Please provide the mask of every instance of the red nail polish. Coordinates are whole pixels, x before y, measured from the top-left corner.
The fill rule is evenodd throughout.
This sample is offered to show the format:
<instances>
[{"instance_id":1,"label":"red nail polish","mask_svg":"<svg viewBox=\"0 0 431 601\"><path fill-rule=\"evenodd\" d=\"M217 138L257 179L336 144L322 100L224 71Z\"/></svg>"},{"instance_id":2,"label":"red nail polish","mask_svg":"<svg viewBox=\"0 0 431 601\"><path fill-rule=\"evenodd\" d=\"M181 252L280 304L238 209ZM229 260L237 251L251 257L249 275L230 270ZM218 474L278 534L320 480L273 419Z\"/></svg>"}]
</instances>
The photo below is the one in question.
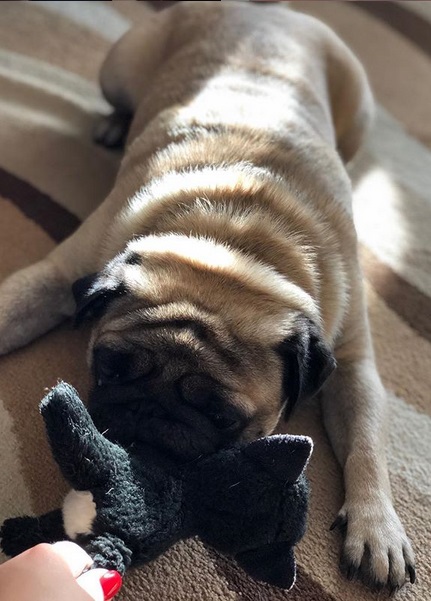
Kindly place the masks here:
<instances>
[{"instance_id":1,"label":"red nail polish","mask_svg":"<svg viewBox=\"0 0 431 601\"><path fill-rule=\"evenodd\" d=\"M111 570L104 574L100 579L100 583L104 593L104 597L105 601L109 601L114 595L118 593L122 585L122 578L120 574L115 570Z\"/></svg>"}]
</instances>

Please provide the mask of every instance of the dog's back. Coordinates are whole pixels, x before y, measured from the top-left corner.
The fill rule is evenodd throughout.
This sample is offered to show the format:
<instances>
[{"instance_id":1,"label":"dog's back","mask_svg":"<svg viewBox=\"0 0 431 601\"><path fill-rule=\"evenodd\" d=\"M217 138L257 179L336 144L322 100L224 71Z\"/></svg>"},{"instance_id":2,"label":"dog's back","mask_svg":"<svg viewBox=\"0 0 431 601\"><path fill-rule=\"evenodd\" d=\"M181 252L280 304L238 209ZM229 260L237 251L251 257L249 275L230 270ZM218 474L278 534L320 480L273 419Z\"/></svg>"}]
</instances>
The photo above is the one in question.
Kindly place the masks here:
<instances>
[{"instance_id":1,"label":"dog's back","mask_svg":"<svg viewBox=\"0 0 431 601\"><path fill-rule=\"evenodd\" d=\"M309 139L311 131L333 147L339 146L345 158L352 158L371 110L371 99L362 68L356 59L332 31L315 19L280 6L234 2L191 2L179 3L147 23L130 31L113 50L102 73L102 85L110 100L130 107L136 113L129 140L133 140L156 115L163 119L163 129L167 119L178 133L193 126L215 127L220 124L270 134L278 139L298 138L302 134ZM113 69L118 75L117 81L112 80Z\"/></svg>"}]
</instances>

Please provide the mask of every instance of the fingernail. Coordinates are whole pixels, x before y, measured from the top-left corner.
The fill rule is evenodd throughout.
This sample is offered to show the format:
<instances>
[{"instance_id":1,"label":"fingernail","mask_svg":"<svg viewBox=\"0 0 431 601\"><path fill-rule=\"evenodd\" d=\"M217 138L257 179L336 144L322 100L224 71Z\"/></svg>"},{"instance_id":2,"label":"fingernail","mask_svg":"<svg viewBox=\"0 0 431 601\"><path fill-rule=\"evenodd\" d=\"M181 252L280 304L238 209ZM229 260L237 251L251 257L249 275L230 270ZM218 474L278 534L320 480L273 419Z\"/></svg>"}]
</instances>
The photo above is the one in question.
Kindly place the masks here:
<instances>
[{"instance_id":1,"label":"fingernail","mask_svg":"<svg viewBox=\"0 0 431 601\"><path fill-rule=\"evenodd\" d=\"M104 574L100 579L100 583L103 590L104 596L105 601L109 601L114 595L118 593L122 585L122 578L120 574L115 570L111 570Z\"/></svg>"}]
</instances>

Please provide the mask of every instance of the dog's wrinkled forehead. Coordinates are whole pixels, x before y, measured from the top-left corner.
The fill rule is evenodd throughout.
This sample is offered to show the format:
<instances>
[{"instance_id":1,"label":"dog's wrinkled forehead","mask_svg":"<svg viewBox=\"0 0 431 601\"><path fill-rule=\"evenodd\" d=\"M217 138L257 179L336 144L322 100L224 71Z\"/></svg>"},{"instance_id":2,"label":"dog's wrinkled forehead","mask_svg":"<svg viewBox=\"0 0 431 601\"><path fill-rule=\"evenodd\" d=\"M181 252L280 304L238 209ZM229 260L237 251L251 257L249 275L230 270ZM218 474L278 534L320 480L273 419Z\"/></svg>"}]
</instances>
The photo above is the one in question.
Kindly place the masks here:
<instances>
[{"instance_id":1,"label":"dog's wrinkled forehead","mask_svg":"<svg viewBox=\"0 0 431 601\"><path fill-rule=\"evenodd\" d=\"M111 307L94 326L89 347L89 365L93 355L102 346L118 353L139 358L139 362L151 363L154 369L163 370L163 376L167 381L186 373L206 373L211 374L222 382L234 386L239 387L238 373L242 368L241 364L243 349L236 339L223 326L222 320L187 301L169 302L154 306L150 306L126 293L116 305Z\"/></svg>"},{"instance_id":2,"label":"dog's wrinkled forehead","mask_svg":"<svg viewBox=\"0 0 431 601\"><path fill-rule=\"evenodd\" d=\"M247 353L246 347L231 330L225 326L222 315L206 309L181 295L168 295L160 302L155 283L149 283L146 295L141 294L146 276L145 269L136 269L137 264L141 262L141 257L136 257L132 251L126 251L113 259L101 272L87 276L74 284L73 289L76 302L76 323L91 318L99 318L94 328L90 347L101 345L121 348L122 343L127 342L130 347L136 346L139 351L145 338L148 348L157 349L161 361L174 364L185 363L195 370L221 371L232 381L233 373L240 368Z\"/></svg>"}]
</instances>

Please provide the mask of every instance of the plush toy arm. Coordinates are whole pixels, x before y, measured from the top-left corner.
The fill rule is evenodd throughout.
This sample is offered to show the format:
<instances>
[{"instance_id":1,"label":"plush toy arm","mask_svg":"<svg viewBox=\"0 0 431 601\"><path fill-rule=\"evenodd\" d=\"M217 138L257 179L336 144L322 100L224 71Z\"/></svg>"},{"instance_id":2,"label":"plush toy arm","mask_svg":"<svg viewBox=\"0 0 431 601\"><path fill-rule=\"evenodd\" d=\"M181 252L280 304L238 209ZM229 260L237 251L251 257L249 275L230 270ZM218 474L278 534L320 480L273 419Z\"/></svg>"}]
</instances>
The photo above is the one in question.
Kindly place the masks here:
<instances>
[{"instance_id":1,"label":"plush toy arm","mask_svg":"<svg viewBox=\"0 0 431 601\"><path fill-rule=\"evenodd\" d=\"M11 556L15 556L37 544L42 543L50 543L66 539L67 537L64 531L62 513L59 508L40 517L34 517L26 516L8 519L3 524L0 530L1 547L6 555Z\"/></svg>"},{"instance_id":2,"label":"plush toy arm","mask_svg":"<svg viewBox=\"0 0 431 601\"><path fill-rule=\"evenodd\" d=\"M49 392L40 405L40 410L44 419L47 433L53 455L64 476L73 487L78 490L89 490L106 485L116 473L123 473L129 467L129 459L125 450L109 441L97 430L86 409L74 388L66 383L61 382Z\"/></svg>"},{"instance_id":3,"label":"plush toy arm","mask_svg":"<svg viewBox=\"0 0 431 601\"><path fill-rule=\"evenodd\" d=\"M93 567L105 568L109 570L116 570L123 575L130 565L132 561L132 557L133 553L122 539L115 535L110 533L106 533L89 539L85 537L77 540L86 551L93 559L94 562Z\"/></svg>"},{"instance_id":4,"label":"plush toy arm","mask_svg":"<svg viewBox=\"0 0 431 601\"><path fill-rule=\"evenodd\" d=\"M1 547L6 555L13 557L40 543L51 543L68 538L64 530L62 511L58 509L39 517L26 516L8 519L4 523L0 530ZM123 574L131 564L132 558L132 553L123 540L111 533L94 537L81 534L75 541L81 545L94 560L93 567L99 567L109 569L114 569Z\"/></svg>"}]
</instances>

